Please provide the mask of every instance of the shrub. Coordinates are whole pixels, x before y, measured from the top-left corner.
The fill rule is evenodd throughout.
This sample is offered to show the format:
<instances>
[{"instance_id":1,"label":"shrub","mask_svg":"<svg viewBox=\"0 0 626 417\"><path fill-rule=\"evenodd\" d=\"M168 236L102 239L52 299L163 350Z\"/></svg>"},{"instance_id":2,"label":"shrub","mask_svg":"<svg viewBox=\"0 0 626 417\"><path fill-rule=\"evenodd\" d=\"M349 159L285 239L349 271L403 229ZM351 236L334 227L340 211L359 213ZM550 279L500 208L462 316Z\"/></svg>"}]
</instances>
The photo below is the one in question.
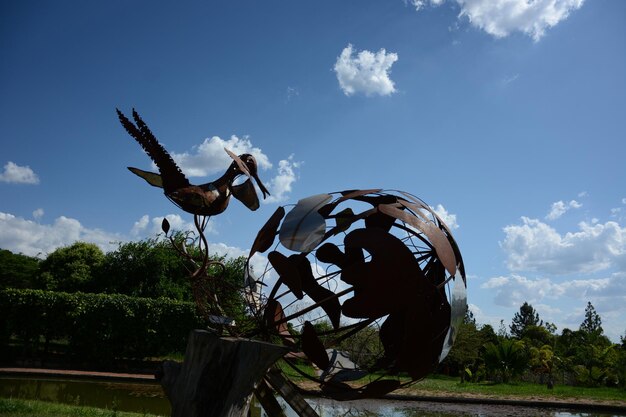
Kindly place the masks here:
<instances>
[{"instance_id":1,"label":"shrub","mask_svg":"<svg viewBox=\"0 0 626 417\"><path fill-rule=\"evenodd\" d=\"M0 343L6 344L9 337L17 337L24 345L26 351L37 352L41 349L39 341L43 339L46 343L51 340L67 340L69 351L78 358L90 360L108 358L142 358L184 351L187 336L191 329L202 327L202 322L196 313L194 304L163 298L155 299L139 298L122 295L71 293L36 290L5 289L0 292L0 338Z\"/></svg>"}]
</instances>

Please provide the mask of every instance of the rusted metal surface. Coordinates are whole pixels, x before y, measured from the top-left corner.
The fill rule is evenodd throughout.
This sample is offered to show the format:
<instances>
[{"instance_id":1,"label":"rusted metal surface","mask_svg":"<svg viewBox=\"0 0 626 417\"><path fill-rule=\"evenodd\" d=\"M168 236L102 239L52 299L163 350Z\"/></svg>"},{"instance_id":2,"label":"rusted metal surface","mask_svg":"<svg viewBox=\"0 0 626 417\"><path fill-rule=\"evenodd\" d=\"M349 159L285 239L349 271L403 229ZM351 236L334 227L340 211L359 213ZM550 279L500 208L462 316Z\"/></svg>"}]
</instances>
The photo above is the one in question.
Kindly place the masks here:
<instances>
[{"instance_id":1,"label":"rusted metal surface","mask_svg":"<svg viewBox=\"0 0 626 417\"><path fill-rule=\"evenodd\" d=\"M145 180L151 185L162 188L167 198L183 210L194 215L205 216L213 216L221 213L227 208L231 194L252 210L256 210L259 206L259 201L254 187L249 179L241 185L233 185L236 178L243 175L254 178L265 199L269 193L258 177L256 159L250 154L234 155L230 150L224 149L234 161L222 176L211 182L199 185L191 184L166 150L159 142L135 110L131 112L135 123L131 122L121 111L117 110L118 117L124 128L142 147L159 169L159 174L141 170L137 168L129 167L131 171Z\"/></svg>"},{"instance_id":2,"label":"rusted metal surface","mask_svg":"<svg viewBox=\"0 0 626 417\"><path fill-rule=\"evenodd\" d=\"M279 208L258 233L249 256L267 252L268 264L263 274L255 279L268 287L268 295L260 295L261 302L250 310L263 315L265 327L256 331L256 336L270 338L277 335L285 339L289 330L290 345L295 346L319 369L318 376L300 373L318 382L325 395L341 400L378 397L403 385L397 375L408 375L412 381L421 379L433 370L448 353L466 309L465 271L459 249L449 229L426 203L409 193L371 189L322 194L302 199L287 213ZM339 373L331 369L334 365L327 352L350 344L353 339L354 351L346 354L357 363L357 368ZM364 362L357 349L365 349L364 335L379 348ZM370 374L370 381L360 385L346 382L354 375ZM298 371L297 360L290 363Z\"/></svg>"}]
</instances>

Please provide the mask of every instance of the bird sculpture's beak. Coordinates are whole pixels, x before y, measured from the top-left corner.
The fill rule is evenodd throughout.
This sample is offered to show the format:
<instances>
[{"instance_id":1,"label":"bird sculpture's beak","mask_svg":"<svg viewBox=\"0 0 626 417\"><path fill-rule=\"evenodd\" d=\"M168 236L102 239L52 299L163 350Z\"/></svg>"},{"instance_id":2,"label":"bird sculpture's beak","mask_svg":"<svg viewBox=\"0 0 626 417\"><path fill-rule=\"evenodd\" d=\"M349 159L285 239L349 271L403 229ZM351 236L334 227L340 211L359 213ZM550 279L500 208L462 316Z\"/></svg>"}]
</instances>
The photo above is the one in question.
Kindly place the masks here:
<instances>
[{"instance_id":1,"label":"bird sculpture's beak","mask_svg":"<svg viewBox=\"0 0 626 417\"><path fill-rule=\"evenodd\" d=\"M257 172L253 173L252 172L252 176L255 180L257 184L263 195L263 199L264 199L271 194L269 192L266 188L261 181L256 173Z\"/></svg>"}]
</instances>

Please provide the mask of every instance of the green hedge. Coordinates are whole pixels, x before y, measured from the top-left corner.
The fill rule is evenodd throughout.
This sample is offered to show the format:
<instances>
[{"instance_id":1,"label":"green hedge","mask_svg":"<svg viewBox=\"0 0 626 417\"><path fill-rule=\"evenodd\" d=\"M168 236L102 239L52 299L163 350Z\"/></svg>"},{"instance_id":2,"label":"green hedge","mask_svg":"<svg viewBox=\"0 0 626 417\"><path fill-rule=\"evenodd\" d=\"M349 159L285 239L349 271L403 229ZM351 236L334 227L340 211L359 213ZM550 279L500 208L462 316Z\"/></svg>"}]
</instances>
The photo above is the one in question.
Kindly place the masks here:
<instances>
[{"instance_id":1,"label":"green hedge","mask_svg":"<svg viewBox=\"0 0 626 417\"><path fill-rule=\"evenodd\" d=\"M6 345L12 337L22 342L26 350L37 352L41 349L41 341L61 340L67 341L69 353L86 359L113 358L146 358L184 351L188 334L191 329L202 327L202 322L196 313L194 304L163 298L158 299L138 298L122 295L71 293L23 289L5 289L0 292L0 343Z\"/></svg>"}]
</instances>

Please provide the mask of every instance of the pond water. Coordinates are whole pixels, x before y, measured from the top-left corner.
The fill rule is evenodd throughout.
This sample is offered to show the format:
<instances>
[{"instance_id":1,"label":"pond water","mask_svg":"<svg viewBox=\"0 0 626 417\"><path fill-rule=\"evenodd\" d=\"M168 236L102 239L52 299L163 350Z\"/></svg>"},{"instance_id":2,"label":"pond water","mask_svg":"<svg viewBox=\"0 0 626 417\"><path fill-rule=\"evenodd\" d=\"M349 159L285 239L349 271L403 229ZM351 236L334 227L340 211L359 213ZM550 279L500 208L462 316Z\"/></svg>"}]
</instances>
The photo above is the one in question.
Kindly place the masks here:
<instances>
[{"instance_id":1,"label":"pond water","mask_svg":"<svg viewBox=\"0 0 626 417\"><path fill-rule=\"evenodd\" d=\"M169 416L170 406L160 386L152 383L102 382L102 381L41 378L0 377L0 397L7 398L34 399L45 401L87 406L123 411L130 411ZM342 416L359 417L488 417L496 416L521 417L535 416L540 417L600 417L621 416L617 414L588 413L550 409L476 404L453 404L416 401L368 400L354 402L340 402L319 398L306 399L321 417L338 417ZM263 417L267 416L255 401L251 408L251 417ZM282 403L288 417L298 417L295 413Z\"/></svg>"},{"instance_id":2,"label":"pond water","mask_svg":"<svg viewBox=\"0 0 626 417\"><path fill-rule=\"evenodd\" d=\"M620 416L616 414L588 413L530 407L522 407L495 405L465 404L457 404L414 401L370 400L361 400L357 402L341 402L318 398L307 400L321 417L338 417L342 416L359 417L494 417L530 417L597 417ZM258 410L253 410L253 416L266 416L257 405ZM286 408L288 417L297 417L297 414Z\"/></svg>"},{"instance_id":3,"label":"pond water","mask_svg":"<svg viewBox=\"0 0 626 417\"><path fill-rule=\"evenodd\" d=\"M31 399L68 404L87 406L123 411L129 411L170 416L170 406L160 386L153 383L129 382L111 382L47 378L40 378L0 377L0 397L6 398Z\"/></svg>"}]
</instances>

